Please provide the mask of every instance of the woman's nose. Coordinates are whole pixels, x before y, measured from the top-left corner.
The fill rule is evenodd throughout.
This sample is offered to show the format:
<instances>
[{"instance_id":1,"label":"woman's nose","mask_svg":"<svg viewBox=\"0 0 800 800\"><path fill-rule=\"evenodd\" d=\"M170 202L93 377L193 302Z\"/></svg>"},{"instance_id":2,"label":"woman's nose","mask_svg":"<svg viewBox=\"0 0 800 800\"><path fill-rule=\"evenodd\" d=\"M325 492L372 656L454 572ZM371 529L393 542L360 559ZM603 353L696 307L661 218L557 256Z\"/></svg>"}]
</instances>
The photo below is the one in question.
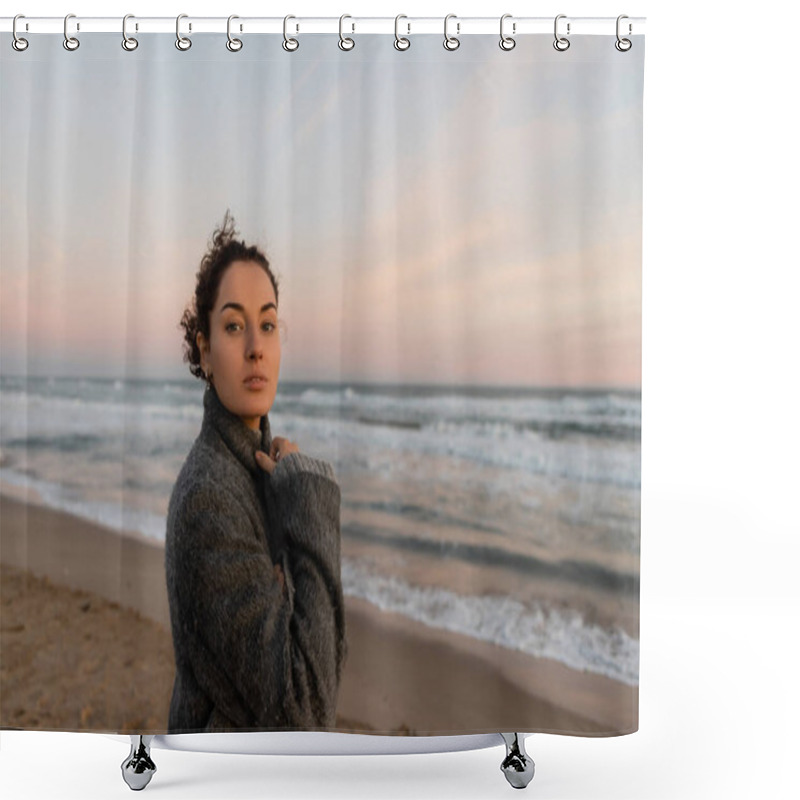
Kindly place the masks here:
<instances>
[{"instance_id":1,"label":"woman's nose","mask_svg":"<svg viewBox=\"0 0 800 800\"><path fill-rule=\"evenodd\" d=\"M248 357L253 358L261 358L262 354L261 346L256 336L252 335L249 337L247 345L248 349Z\"/></svg>"}]
</instances>

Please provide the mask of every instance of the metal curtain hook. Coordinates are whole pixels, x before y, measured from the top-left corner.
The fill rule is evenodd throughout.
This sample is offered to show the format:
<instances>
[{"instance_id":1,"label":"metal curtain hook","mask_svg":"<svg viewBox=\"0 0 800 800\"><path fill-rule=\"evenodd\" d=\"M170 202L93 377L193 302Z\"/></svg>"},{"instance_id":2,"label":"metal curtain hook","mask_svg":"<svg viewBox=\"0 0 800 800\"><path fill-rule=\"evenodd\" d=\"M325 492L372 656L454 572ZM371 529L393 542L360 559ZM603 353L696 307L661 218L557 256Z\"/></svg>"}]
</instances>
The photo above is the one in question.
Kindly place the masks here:
<instances>
[{"instance_id":1,"label":"metal curtain hook","mask_svg":"<svg viewBox=\"0 0 800 800\"><path fill-rule=\"evenodd\" d=\"M456 18L457 14L449 14L445 17L444 24L444 39L443 46L449 50L456 50L460 45L460 41L457 37L452 37L448 35L448 22L450 18ZM457 22L457 34L460 33L460 22Z\"/></svg>"},{"instance_id":2,"label":"metal curtain hook","mask_svg":"<svg viewBox=\"0 0 800 800\"><path fill-rule=\"evenodd\" d=\"M228 17L227 26L227 38L226 47L232 52L237 52L242 49L243 44L240 39L232 37L231 32L231 20L240 18L237 15L232 15Z\"/></svg>"},{"instance_id":3,"label":"metal curtain hook","mask_svg":"<svg viewBox=\"0 0 800 800\"><path fill-rule=\"evenodd\" d=\"M620 20L630 18L626 15L621 15L617 18L616 25L616 35L617 41L615 42L615 46L618 51L625 52L631 49L632 43L630 39L620 37ZM629 22L628 27L629 36L632 32L632 26Z\"/></svg>"},{"instance_id":4,"label":"metal curtain hook","mask_svg":"<svg viewBox=\"0 0 800 800\"><path fill-rule=\"evenodd\" d=\"M510 36L506 36L504 33L504 22L506 18L511 18L512 14L504 14L500 20L500 41L499 45L501 49L508 51L514 48L516 44L515 40ZM515 23L512 23L512 32L516 34Z\"/></svg>"},{"instance_id":5,"label":"metal curtain hook","mask_svg":"<svg viewBox=\"0 0 800 800\"><path fill-rule=\"evenodd\" d=\"M338 46L343 50L352 50L355 44L354 39L343 36L343 22L345 18L352 18L350 14L345 14L340 17L339 24L339 39ZM352 23L352 32L355 32L355 23Z\"/></svg>"},{"instance_id":6,"label":"metal curtain hook","mask_svg":"<svg viewBox=\"0 0 800 800\"><path fill-rule=\"evenodd\" d=\"M135 50L138 46L138 40L127 36L126 27L127 20L135 16L131 14L124 15L122 26L123 39L122 44L123 49L130 51ZM138 24L137 29L138 31Z\"/></svg>"},{"instance_id":7,"label":"metal curtain hook","mask_svg":"<svg viewBox=\"0 0 800 800\"><path fill-rule=\"evenodd\" d=\"M24 15L19 14L14 17L12 25L12 31L13 35L12 46L16 51L24 51L28 46L28 41L24 38L18 36L17 31L17 20L21 18L25 18Z\"/></svg>"},{"instance_id":8,"label":"metal curtain hook","mask_svg":"<svg viewBox=\"0 0 800 800\"><path fill-rule=\"evenodd\" d=\"M80 44L79 40L75 37L70 37L68 34L68 20L77 16L71 13L65 16L64 23L64 36L65 38L63 44L64 48L70 51L76 50ZM79 30L79 23L77 26L77 30Z\"/></svg>"},{"instance_id":9,"label":"metal curtain hook","mask_svg":"<svg viewBox=\"0 0 800 800\"><path fill-rule=\"evenodd\" d=\"M408 19L406 15L402 14L395 17L395 38L394 47L398 50L405 50L409 48L411 43L409 38L399 37L399 20L402 18ZM407 22L408 34L410 34L410 23Z\"/></svg>"},{"instance_id":10,"label":"metal curtain hook","mask_svg":"<svg viewBox=\"0 0 800 800\"><path fill-rule=\"evenodd\" d=\"M188 50L192 46L192 41L190 38L182 36L180 30L180 20L189 16L186 14L178 14L176 21L176 48L182 51ZM188 29L191 31L191 22Z\"/></svg>"},{"instance_id":11,"label":"metal curtain hook","mask_svg":"<svg viewBox=\"0 0 800 800\"><path fill-rule=\"evenodd\" d=\"M287 34L287 24L289 19L297 19L292 15L287 15L284 19L283 33L284 39L282 45L285 50L290 51L296 50L299 46L299 41L295 38L289 38ZM299 31L299 25L296 25L296 31Z\"/></svg>"},{"instance_id":12,"label":"metal curtain hook","mask_svg":"<svg viewBox=\"0 0 800 800\"><path fill-rule=\"evenodd\" d=\"M570 45L570 41L564 37L560 37L558 33L558 21L562 18L567 18L567 15L563 14L558 14L555 19L554 28L555 41L554 39L554 48L560 51L564 51L568 49ZM567 26L567 36L570 32L570 24L568 21Z\"/></svg>"}]
</instances>

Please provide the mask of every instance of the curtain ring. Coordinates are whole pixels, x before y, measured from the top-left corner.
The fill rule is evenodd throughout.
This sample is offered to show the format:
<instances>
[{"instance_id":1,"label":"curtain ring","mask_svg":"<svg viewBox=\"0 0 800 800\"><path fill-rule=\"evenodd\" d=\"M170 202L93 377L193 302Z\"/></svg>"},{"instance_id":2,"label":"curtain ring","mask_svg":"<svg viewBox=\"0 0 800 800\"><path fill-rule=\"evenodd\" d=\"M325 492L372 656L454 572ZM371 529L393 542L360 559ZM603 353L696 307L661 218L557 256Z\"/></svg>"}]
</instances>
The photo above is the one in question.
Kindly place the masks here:
<instances>
[{"instance_id":1,"label":"curtain ring","mask_svg":"<svg viewBox=\"0 0 800 800\"><path fill-rule=\"evenodd\" d=\"M616 25L616 36L617 40L615 44L616 49L621 52L625 52L631 49L632 43L630 39L624 38L620 38L620 20L630 18L626 15L621 15L617 18ZM632 31L632 27L629 22L629 35Z\"/></svg>"},{"instance_id":2,"label":"curtain ring","mask_svg":"<svg viewBox=\"0 0 800 800\"><path fill-rule=\"evenodd\" d=\"M299 41L295 38L289 38L287 35L287 23L289 19L297 19L292 15L287 15L284 19L283 33L284 39L282 46L287 51L295 51L299 46ZM299 25L297 25L297 29L299 32Z\"/></svg>"},{"instance_id":3,"label":"curtain ring","mask_svg":"<svg viewBox=\"0 0 800 800\"><path fill-rule=\"evenodd\" d=\"M555 39L553 45L555 49L562 52L568 49L570 45L570 41L564 37L559 37L558 30L558 21L562 18L567 18L567 15L563 14L556 15L554 26L554 31ZM568 21L567 26L567 36L570 32L570 24Z\"/></svg>"},{"instance_id":4,"label":"curtain ring","mask_svg":"<svg viewBox=\"0 0 800 800\"><path fill-rule=\"evenodd\" d=\"M232 37L231 32L231 20L240 18L236 15L232 15L228 17L227 28L227 39L226 46L229 51L233 52L237 52L242 49L243 44L240 39Z\"/></svg>"},{"instance_id":5,"label":"curtain ring","mask_svg":"<svg viewBox=\"0 0 800 800\"><path fill-rule=\"evenodd\" d=\"M70 51L76 50L80 44L79 40L75 37L71 37L68 35L67 28L69 18L73 18L77 15L69 13L65 16L64 25L64 33L65 39L63 43L64 48Z\"/></svg>"},{"instance_id":6,"label":"curtain ring","mask_svg":"<svg viewBox=\"0 0 800 800\"><path fill-rule=\"evenodd\" d=\"M350 14L345 14L340 17L339 24L339 39L338 46L343 50L348 51L353 49L356 44L352 38L343 36L343 22L345 18L352 18ZM355 24L352 22L352 33L355 29Z\"/></svg>"},{"instance_id":7,"label":"curtain ring","mask_svg":"<svg viewBox=\"0 0 800 800\"><path fill-rule=\"evenodd\" d=\"M460 46L460 40L456 37L449 36L447 31L448 21L451 18L456 18L457 14L449 14L445 17L444 24L444 39L443 46L450 51L455 50ZM457 25L457 35L460 31L460 21Z\"/></svg>"},{"instance_id":8,"label":"curtain ring","mask_svg":"<svg viewBox=\"0 0 800 800\"><path fill-rule=\"evenodd\" d=\"M176 21L176 48L182 51L188 50L192 44L192 40L188 37L183 37L180 32L180 20L189 16L186 14L178 14ZM191 24L190 29L191 31Z\"/></svg>"},{"instance_id":9,"label":"curtain ring","mask_svg":"<svg viewBox=\"0 0 800 800\"><path fill-rule=\"evenodd\" d=\"M515 47L516 43L514 39L510 36L505 36L503 28L505 19L513 16L510 14L505 14L501 17L500 24L500 42L499 44L500 48L506 51L511 50ZM515 23L513 23L512 32L515 32Z\"/></svg>"},{"instance_id":10,"label":"curtain ring","mask_svg":"<svg viewBox=\"0 0 800 800\"><path fill-rule=\"evenodd\" d=\"M27 48L29 44L27 40L18 36L16 27L18 18L25 18L24 15L19 14L14 17L12 25L12 31L13 35L12 46L16 51L23 51Z\"/></svg>"},{"instance_id":11,"label":"curtain ring","mask_svg":"<svg viewBox=\"0 0 800 800\"><path fill-rule=\"evenodd\" d=\"M123 36L122 47L127 51L134 51L138 46L138 40L132 37L128 37L126 31L126 23L128 19L135 16L131 14L124 15L122 26L122 32Z\"/></svg>"},{"instance_id":12,"label":"curtain ring","mask_svg":"<svg viewBox=\"0 0 800 800\"><path fill-rule=\"evenodd\" d=\"M402 14L395 17L395 39L394 46L396 49L401 51L406 50L410 47L410 39L399 36L399 21L402 17L407 19L407 15ZM410 23L407 22L408 34L410 34Z\"/></svg>"}]
</instances>

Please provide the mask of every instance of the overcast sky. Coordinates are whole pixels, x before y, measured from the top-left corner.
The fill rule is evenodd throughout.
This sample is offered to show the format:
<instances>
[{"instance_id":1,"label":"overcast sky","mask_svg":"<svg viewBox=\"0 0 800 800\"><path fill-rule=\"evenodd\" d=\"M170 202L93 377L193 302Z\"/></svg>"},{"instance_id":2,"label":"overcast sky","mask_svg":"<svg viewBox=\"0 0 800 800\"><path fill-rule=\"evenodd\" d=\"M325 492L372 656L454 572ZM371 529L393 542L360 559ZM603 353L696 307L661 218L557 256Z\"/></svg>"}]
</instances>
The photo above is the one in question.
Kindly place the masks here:
<instances>
[{"instance_id":1,"label":"overcast sky","mask_svg":"<svg viewBox=\"0 0 800 800\"><path fill-rule=\"evenodd\" d=\"M63 49L61 34L37 34L25 54L3 48L0 129L2 184L0 347L2 373L189 378L182 359L180 317L193 292L196 270L213 230L229 207L246 242L261 245L279 279L279 314L287 328L280 379L539 385L641 386L641 206L643 48L618 54L612 36L573 37L569 52L556 53L548 36L520 36L513 52L500 51L497 35L465 36L457 52L446 51L439 36L418 36L406 53L394 50L391 35L361 35L351 53L338 50L336 34L306 34L295 54L282 51L280 35L250 36L239 54L226 51L224 34L197 36L190 51L178 52L172 34L146 34L133 54L121 49L118 34L86 34L73 54Z\"/></svg>"}]
</instances>

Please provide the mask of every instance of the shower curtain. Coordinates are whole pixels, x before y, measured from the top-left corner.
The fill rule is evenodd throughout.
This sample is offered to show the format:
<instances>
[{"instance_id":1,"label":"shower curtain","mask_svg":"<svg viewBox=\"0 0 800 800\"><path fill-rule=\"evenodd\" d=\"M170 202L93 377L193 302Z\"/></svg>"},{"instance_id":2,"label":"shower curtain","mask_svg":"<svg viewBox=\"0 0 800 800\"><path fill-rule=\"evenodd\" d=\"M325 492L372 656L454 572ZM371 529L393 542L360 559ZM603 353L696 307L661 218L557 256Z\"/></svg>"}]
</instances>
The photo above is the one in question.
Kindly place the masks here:
<instances>
[{"instance_id":1,"label":"shower curtain","mask_svg":"<svg viewBox=\"0 0 800 800\"><path fill-rule=\"evenodd\" d=\"M198 34L186 48L168 33L139 34L137 46L122 47L119 33L84 33L71 51L62 34L37 34L18 52L3 35L0 155L2 175L0 445L2 599L0 728L146 733L300 729L415 736L514 731L599 736L626 734L638 729L641 376L642 115L644 36L621 50L610 35L574 36L565 50L544 34L521 36L506 50L495 35L471 35L449 50L438 35L411 36L404 50L385 34L357 34L348 50L335 34L299 34L296 49L285 49L282 34Z\"/></svg>"}]
</instances>

